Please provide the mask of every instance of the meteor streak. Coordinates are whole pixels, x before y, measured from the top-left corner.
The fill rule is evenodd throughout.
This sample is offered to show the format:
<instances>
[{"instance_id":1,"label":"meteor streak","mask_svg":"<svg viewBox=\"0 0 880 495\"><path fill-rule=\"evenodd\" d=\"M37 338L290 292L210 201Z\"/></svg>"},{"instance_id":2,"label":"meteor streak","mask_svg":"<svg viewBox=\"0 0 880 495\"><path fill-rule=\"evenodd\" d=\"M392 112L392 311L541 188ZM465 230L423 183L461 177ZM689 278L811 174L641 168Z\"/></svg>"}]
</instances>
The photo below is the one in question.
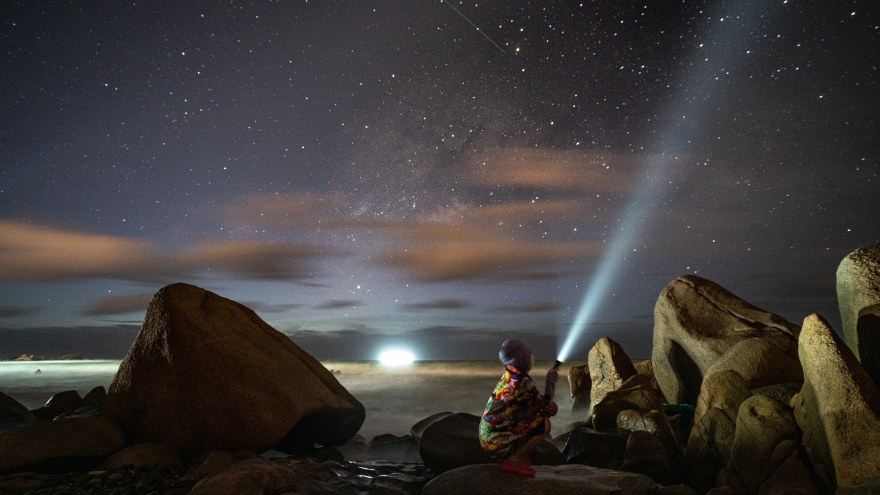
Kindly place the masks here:
<instances>
[{"instance_id":1,"label":"meteor streak","mask_svg":"<svg viewBox=\"0 0 880 495\"><path fill-rule=\"evenodd\" d=\"M448 5L457 13L464 19L469 23L481 34L503 53L506 55L508 53L496 43L475 24L469 19L461 12L450 3L446 0L441 0Z\"/></svg>"}]
</instances>

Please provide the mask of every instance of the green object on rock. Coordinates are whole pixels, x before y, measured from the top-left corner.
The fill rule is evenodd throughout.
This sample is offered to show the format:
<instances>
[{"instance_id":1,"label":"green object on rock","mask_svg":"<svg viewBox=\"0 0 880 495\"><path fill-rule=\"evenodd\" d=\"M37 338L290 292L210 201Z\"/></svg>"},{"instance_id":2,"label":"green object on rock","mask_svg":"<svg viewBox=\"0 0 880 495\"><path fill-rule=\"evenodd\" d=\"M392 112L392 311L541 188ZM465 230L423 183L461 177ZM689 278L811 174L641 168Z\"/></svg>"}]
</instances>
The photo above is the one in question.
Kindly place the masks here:
<instances>
[{"instance_id":1,"label":"green object on rock","mask_svg":"<svg viewBox=\"0 0 880 495\"><path fill-rule=\"evenodd\" d=\"M685 418L692 420L694 416L695 412L695 406L691 404L670 404L664 403L662 404L668 416L681 415Z\"/></svg>"}]
</instances>

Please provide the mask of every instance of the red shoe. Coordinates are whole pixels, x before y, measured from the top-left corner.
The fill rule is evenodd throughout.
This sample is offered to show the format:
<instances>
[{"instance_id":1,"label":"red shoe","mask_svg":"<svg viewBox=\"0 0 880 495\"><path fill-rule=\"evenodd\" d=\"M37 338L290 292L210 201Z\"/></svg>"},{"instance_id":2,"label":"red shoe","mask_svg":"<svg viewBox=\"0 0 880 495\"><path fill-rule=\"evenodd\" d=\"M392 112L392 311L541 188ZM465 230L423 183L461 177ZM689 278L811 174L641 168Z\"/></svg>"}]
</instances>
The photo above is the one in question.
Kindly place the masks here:
<instances>
[{"instance_id":1,"label":"red shoe","mask_svg":"<svg viewBox=\"0 0 880 495\"><path fill-rule=\"evenodd\" d=\"M530 462L526 460L514 460L516 461L501 460L499 464L500 469L503 471L509 472L526 476L534 476L537 472L530 466Z\"/></svg>"}]
</instances>

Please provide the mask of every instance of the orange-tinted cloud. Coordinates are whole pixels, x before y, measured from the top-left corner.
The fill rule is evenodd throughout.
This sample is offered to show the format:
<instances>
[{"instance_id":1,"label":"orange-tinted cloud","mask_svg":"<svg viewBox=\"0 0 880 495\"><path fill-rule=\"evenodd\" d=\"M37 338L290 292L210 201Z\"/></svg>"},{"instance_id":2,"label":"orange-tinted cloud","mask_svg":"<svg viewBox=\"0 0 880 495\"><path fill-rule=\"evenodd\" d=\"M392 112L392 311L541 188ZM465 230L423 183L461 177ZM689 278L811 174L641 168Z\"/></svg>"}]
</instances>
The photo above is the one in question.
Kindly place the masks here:
<instances>
[{"instance_id":1,"label":"orange-tinted cloud","mask_svg":"<svg viewBox=\"0 0 880 495\"><path fill-rule=\"evenodd\" d=\"M122 314L132 312L145 312L153 296L152 294L136 294L132 295L110 296L99 298L92 302L88 307L84 309L83 314L93 316L101 315Z\"/></svg>"}]
</instances>

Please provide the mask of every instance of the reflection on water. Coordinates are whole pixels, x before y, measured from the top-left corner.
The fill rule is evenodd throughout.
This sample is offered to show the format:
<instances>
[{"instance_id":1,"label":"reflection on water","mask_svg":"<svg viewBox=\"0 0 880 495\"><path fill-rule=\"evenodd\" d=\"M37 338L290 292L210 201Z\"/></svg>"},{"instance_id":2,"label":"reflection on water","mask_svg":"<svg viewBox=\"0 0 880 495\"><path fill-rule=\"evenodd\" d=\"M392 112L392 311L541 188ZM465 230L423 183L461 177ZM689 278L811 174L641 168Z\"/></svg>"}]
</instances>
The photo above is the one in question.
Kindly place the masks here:
<instances>
[{"instance_id":1,"label":"reflection on water","mask_svg":"<svg viewBox=\"0 0 880 495\"><path fill-rule=\"evenodd\" d=\"M388 368L371 361L328 361L323 363L328 369L342 371L335 378L366 407L367 418L359 433L368 439L381 433L408 434L411 426L427 416L444 411L482 414L487 400L504 370L498 361L453 361L417 362L408 367ZM53 394L67 390L77 390L82 396L97 385L108 389L121 361L70 361L0 362L0 391L14 398L31 409L42 406ZM553 419L553 435L561 433L568 423L581 419L582 414L572 414L565 367L561 370L556 396L560 409L559 415ZM553 362L536 362L534 378L539 389L544 390L544 372Z\"/></svg>"}]
</instances>

